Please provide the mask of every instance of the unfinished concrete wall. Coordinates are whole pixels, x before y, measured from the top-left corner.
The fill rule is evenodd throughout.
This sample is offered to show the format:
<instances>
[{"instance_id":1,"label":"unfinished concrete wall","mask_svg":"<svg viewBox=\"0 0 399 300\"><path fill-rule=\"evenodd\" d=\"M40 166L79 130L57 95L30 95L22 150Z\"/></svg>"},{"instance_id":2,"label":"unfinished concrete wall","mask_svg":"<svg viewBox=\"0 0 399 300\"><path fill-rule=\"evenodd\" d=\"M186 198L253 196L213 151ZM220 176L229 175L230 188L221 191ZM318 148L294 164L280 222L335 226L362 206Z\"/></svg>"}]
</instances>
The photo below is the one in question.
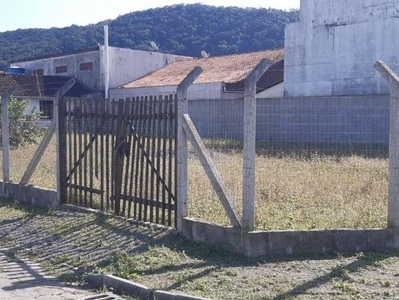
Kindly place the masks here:
<instances>
[{"instance_id":1,"label":"unfinished concrete wall","mask_svg":"<svg viewBox=\"0 0 399 300\"><path fill-rule=\"evenodd\" d=\"M176 93L177 91L177 86L161 86L157 87L153 87L131 88L114 88L110 90L110 99L118 99L131 97L153 95L162 95L164 96ZM210 83L206 84L195 84L189 87L188 92L188 99L192 100L197 99L221 99L225 93L223 93L223 87L221 83Z\"/></svg>"},{"instance_id":2,"label":"unfinished concrete wall","mask_svg":"<svg viewBox=\"0 0 399 300\"><path fill-rule=\"evenodd\" d=\"M221 226L188 218L184 218L180 234L186 238L199 242L203 242L230 252L247 256L252 257L280 255L284 256L291 255L338 253L358 253L362 251L384 251L390 249L396 249L399 247L398 230L392 229L371 229L359 230L353 229L325 230L291 230L269 231L259 231L245 232L229 227Z\"/></svg>"},{"instance_id":3,"label":"unfinished concrete wall","mask_svg":"<svg viewBox=\"0 0 399 300\"><path fill-rule=\"evenodd\" d=\"M181 56L156 52L134 50L121 48L109 47L110 71L110 88L117 87L119 86L137 79L149 74L171 63L176 61L192 59L191 57Z\"/></svg>"},{"instance_id":4,"label":"unfinished concrete wall","mask_svg":"<svg viewBox=\"0 0 399 300\"><path fill-rule=\"evenodd\" d=\"M86 86L96 92L104 91L105 65L105 50L104 46L100 46L98 50L69 54L29 61L19 62L12 64L19 67L25 68L27 74L33 74L35 70L42 70L43 75L51 75L68 76L73 77ZM142 77L151 73L175 61L193 59L189 57L169 54L112 47L109 47L110 73L110 87L116 87Z\"/></svg>"},{"instance_id":5,"label":"unfinished concrete wall","mask_svg":"<svg viewBox=\"0 0 399 300\"><path fill-rule=\"evenodd\" d=\"M257 99L257 118L256 139L266 143L289 147L300 147L304 146L330 148L336 150L342 150L356 148L362 148L368 150L387 152L389 136L389 95L375 95L371 96L317 97ZM189 113L200 134L203 138L243 140L243 103L242 99L228 100L216 100L195 100L189 101Z\"/></svg>"},{"instance_id":6,"label":"unfinished concrete wall","mask_svg":"<svg viewBox=\"0 0 399 300\"><path fill-rule=\"evenodd\" d=\"M43 70L43 75L49 75L68 76L73 77L86 86L94 91L99 91L104 89L104 81L101 77L101 73L103 68L99 50L94 50L92 51L72 54L30 61L20 62L13 64L26 69L26 74L34 74L34 70Z\"/></svg>"},{"instance_id":7,"label":"unfinished concrete wall","mask_svg":"<svg viewBox=\"0 0 399 300\"><path fill-rule=\"evenodd\" d=\"M41 188L29 185L23 185L14 183L4 182L0 181L0 197L9 197L21 202L30 204L36 206L50 208L56 208L59 204L57 198L57 191L53 190Z\"/></svg>"},{"instance_id":8,"label":"unfinished concrete wall","mask_svg":"<svg viewBox=\"0 0 399 300\"><path fill-rule=\"evenodd\" d=\"M261 92L256 95L256 98L279 98L283 97L284 93L284 83L282 82Z\"/></svg>"},{"instance_id":9,"label":"unfinished concrete wall","mask_svg":"<svg viewBox=\"0 0 399 300\"><path fill-rule=\"evenodd\" d=\"M300 22L287 25L285 36L285 59L284 90L285 96L297 97L302 96L356 95L369 94L380 94L389 93L389 86L379 75L373 67L375 61L382 60L393 67L394 71L399 72L399 47L394 43L399 37L399 0L384 1L378 0L301 0Z\"/></svg>"}]
</instances>

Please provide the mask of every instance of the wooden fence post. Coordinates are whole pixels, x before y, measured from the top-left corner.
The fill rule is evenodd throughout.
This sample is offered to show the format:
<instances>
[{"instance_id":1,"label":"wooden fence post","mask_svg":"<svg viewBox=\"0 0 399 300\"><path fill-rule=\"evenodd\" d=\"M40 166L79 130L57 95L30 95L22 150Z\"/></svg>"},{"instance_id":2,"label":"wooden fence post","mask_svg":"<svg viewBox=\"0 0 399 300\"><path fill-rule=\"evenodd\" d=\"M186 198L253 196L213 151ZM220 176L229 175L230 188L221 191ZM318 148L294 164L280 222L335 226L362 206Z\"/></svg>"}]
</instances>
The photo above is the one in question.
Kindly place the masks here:
<instances>
[{"instance_id":1,"label":"wooden fence post","mask_svg":"<svg viewBox=\"0 0 399 300\"><path fill-rule=\"evenodd\" d=\"M392 228L396 229L399 228L399 78L383 61L377 61L374 66L385 80L389 83L391 88L390 105L390 119L389 142L389 170L388 205L388 218L387 222L388 228Z\"/></svg>"},{"instance_id":2,"label":"wooden fence post","mask_svg":"<svg viewBox=\"0 0 399 300\"><path fill-rule=\"evenodd\" d=\"M246 79L245 82L244 107L244 146L243 153L244 157L243 168L243 202L242 229L246 231L252 231L255 227L255 159L256 153L255 149L256 143L256 85L261 76L265 73L271 64L270 60L264 58Z\"/></svg>"},{"instance_id":3,"label":"wooden fence post","mask_svg":"<svg viewBox=\"0 0 399 300\"><path fill-rule=\"evenodd\" d=\"M183 129L184 115L188 113L187 92L190 85L198 78L202 71L201 67L195 67L177 87L177 99L178 103L177 114L177 180L177 193L176 197L177 201L177 222L176 226L179 233L182 228L182 222L183 218L188 216L188 201L187 162L187 136Z\"/></svg>"},{"instance_id":4,"label":"wooden fence post","mask_svg":"<svg viewBox=\"0 0 399 300\"><path fill-rule=\"evenodd\" d=\"M57 200L58 204L66 203L66 182L67 170L66 161L67 157L66 148L66 134L67 130L65 122L66 116L66 109L63 97L72 87L76 83L76 79L70 79L64 86L57 91L54 102L54 119L56 126L56 131L57 133L56 138L57 160Z\"/></svg>"},{"instance_id":5,"label":"wooden fence post","mask_svg":"<svg viewBox=\"0 0 399 300\"><path fill-rule=\"evenodd\" d=\"M125 214L124 210L121 213L121 205L120 207L122 191L123 174L125 153L125 149L127 141L127 126L128 102L120 98L117 104L117 115L118 117L116 121L116 135L114 149L114 162L113 175L114 193L113 197L114 205L114 210L116 215Z\"/></svg>"}]
</instances>

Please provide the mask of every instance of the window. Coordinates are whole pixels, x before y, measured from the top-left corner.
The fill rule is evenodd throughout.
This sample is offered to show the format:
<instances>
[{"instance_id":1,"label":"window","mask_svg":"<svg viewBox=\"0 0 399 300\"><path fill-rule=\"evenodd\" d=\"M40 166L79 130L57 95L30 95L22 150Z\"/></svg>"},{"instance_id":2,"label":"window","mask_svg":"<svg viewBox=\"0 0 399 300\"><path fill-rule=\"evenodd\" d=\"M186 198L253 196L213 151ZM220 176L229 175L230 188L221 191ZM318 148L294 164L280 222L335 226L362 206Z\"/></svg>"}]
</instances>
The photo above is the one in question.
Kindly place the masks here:
<instances>
[{"instance_id":1,"label":"window","mask_svg":"<svg viewBox=\"0 0 399 300\"><path fill-rule=\"evenodd\" d=\"M34 69L33 74L36 75L44 75L44 70L42 69Z\"/></svg>"},{"instance_id":2,"label":"window","mask_svg":"<svg viewBox=\"0 0 399 300\"><path fill-rule=\"evenodd\" d=\"M88 70L92 70L93 68L93 62L84 62L86 63L81 63L80 66L80 70L83 71Z\"/></svg>"},{"instance_id":3,"label":"window","mask_svg":"<svg viewBox=\"0 0 399 300\"><path fill-rule=\"evenodd\" d=\"M63 66L56 66L56 72L57 74L62 73L66 73L67 71L67 66L65 65Z\"/></svg>"},{"instance_id":4,"label":"window","mask_svg":"<svg viewBox=\"0 0 399 300\"><path fill-rule=\"evenodd\" d=\"M40 106L41 118L44 119L48 119L52 120L53 118L53 101L49 100L41 100L40 102Z\"/></svg>"}]
</instances>

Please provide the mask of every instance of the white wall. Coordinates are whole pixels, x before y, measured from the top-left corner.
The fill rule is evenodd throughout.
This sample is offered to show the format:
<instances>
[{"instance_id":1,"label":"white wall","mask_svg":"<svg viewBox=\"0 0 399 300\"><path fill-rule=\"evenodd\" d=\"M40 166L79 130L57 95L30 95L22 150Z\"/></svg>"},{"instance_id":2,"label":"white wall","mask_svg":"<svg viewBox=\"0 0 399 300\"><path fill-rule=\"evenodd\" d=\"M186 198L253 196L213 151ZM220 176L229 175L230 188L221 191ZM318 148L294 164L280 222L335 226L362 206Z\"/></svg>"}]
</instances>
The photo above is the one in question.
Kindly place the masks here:
<instances>
[{"instance_id":1,"label":"white wall","mask_svg":"<svg viewBox=\"0 0 399 300\"><path fill-rule=\"evenodd\" d=\"M48 58L24 62L20 62L13 64L26 69L26 74L33 74L35 69L43 69L44 75L54 75L74 77L89 88L95 91L100 90L104 88L104 84L100 77L101 68L102 68L100 59L99 50L80 53ZM93 70L80 70L80 63L93 62ZM67 72L63 73L56 73L56 66L67 66Z\"/></svg>"},{"instance_id":2,"label":"white wall","mask_svg":"<svg viewBox=\"0 0 399 300\"><path fill-rule=\"evenodd\" d=\"M104 63L105 59L104 46L100 46L99 50L92 51L54 57L31 61L15 63L13 65L25 68L27 74L33 74L34 69L43 69L45 75L56 75L73 77L94 91L104 91L105 66ZM149 74L175 61L192 59L191 57L179 56L175 55L121 48L109 47L110 77L110 87L117 87ZM93 62L93 70L80 70L80 63ZM67 72L63 73L56 73L56 66L67 66Z\"/></svg>"},{"instance_id":3,"label":"white wall","mask_svg":"<svg viewBox=\"0 0 399 300\"><path fill-rule=\"evenodd\" d=\"M39 113L40 111L40 99L30 99L24 98L24 100L28 100L27 105L27 107L24 113L27 114L29 114L33 112L35 113ZM53 100L53 98L50 99ZM49 100L47 99L46 99L44 100Z\"/></svg>"},{"instance_id":4,"label":"white wall","mask_svg":"<svg viewBox=\"0 0 399 300\"><path fill-rule=\"evenodd\" d=\"M54 98L52 97L33 98L31 97L16 97L22 99L27 100L27 107L24 112L25 114L36 113L40 113L40 102L41 100L50 101L48 100L54 101ZM40 123L42 126L48 128L52 120L48 119L42 119L41 118Z\"/></svg>"},{"instance_id":5,"label":"white wall","mask_svg":"<svg viewBox=\"0 0 399 300\"><path fill-rule=\"evenodd\" d=\"M384 1L375 0L301 0L300 22L287 25L285 37L285 58L284 91L285 96L317 96L340 95L381 94L389 93L389 87L372 65L378 60L383 60L397 72L399 72L399 45L395 41L399 41L399 0Z\"/></svg>"},{"instance_id":6,"label":"white wall","mask_svg":"<svg viewBox=\"0 0 399 300\"><path fill-rule=\"evenodd\" d=\"M256 95L256 98L279 98L283 97L284 89L284 83L282 82L278 84L277 84L272 87L265 90L261 92Z\"/></svg>"},{"instance_id":7,"label":"white wall","mask_svg":"<svg viewBox=\"0 0 399 300\"><path fill-rule=\"evenodd\" d=\"M161 53L157 52L142 51L122 48L109 47L110 73L110 88L117 87L147 75L175 61L192 59L191 57L187 57Z\"/></svg>"},{"instance_id":8,"label":"white wall","mask_svg":"<svg viewBox=\"0 0 399 300\"><path fill-rule=\"evenodd\" d=\"M120 99L124 98L141 96L154 95L160 95L164 96L176 93L177 91L177 86L162 86L158 87L154 87L132 88L116 88L110 89L110 99ZM189 87L188 92L188 99L192 100L197 99L222 99L222 83L208 83L206 84L195 84Z\"/></svg>"}]
</instances>

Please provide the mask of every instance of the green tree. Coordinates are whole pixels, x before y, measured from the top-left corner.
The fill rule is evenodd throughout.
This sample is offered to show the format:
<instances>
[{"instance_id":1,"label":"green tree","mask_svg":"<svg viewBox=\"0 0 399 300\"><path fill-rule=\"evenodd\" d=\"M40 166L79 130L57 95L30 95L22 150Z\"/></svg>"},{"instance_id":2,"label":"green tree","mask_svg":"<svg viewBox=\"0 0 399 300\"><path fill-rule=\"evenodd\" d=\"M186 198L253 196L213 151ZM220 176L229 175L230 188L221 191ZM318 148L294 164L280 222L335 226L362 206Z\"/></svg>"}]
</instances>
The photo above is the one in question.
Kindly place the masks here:
<instances>
[{"instance_id":1,"label":"green tree","mask_svg":"<svg viewBox=\"0 0 399 300\"><path fill-rule=\"evenodd\" d=\"M298 20L298 10L284 11L274 9L258 8L218 7L199 4L180 4L130 13L118 17L118 18L84 26L73 25L65 28L35 29L22 29L0 33L0 70L6 70L10 61L24 58L77 50L94 47L103 43L103 25L108 22L110 33L110 45L118 47L130 47L135 49L151 51L150 41L155 41L163 52L184 55L199 57L202 49L214 56L278 48L282 48L284 44L284 29L287 23L294 22Z\"/></svg>"},{"instance_id":2,"label":"green tree","mask_svg":"<svg viewBox=\"0 0 399 300\"><path fill-rule=\"evenodd\" d=\"M40 122L40 113L35 111L34 109L27 113L28 107L28 100L20 99L21 98L10 97L8 104L9 124L10 146L16 148L20 146L24 146L29 144L33 144L37 143L38 138L43 134L43 128ZM1 119L0 125L2 125L2 121ZM0 114L1 112L1 105L0 107Z\"/></svg>"}]
</instances>

